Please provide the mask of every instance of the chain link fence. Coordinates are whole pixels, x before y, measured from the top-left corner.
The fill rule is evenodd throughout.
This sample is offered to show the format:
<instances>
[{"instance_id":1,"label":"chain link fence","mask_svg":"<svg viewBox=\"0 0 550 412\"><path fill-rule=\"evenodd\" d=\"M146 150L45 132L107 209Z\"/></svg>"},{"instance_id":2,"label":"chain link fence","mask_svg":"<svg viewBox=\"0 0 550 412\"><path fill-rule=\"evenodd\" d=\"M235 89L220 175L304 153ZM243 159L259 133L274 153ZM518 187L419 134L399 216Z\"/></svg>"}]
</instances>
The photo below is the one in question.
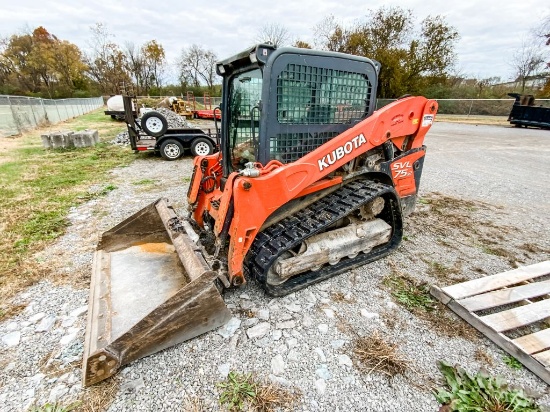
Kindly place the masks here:
<instances>
[{"instance_id":1,"label":"chain link fence","mask_svg":"<svg viewBox=\"0 0 550 412\"><path fill-rule=\"evenodd\" d=\"M57 100L16 96L0 95L0 137L12 136L37 127L55 123L79 116L94 110L104 105L102 97L84 98L56 99Z\"/></svg>"},{"instance_id":2,"label":"chain link fence","mask_svg":"<svg viewBox=\"0 0 550 412\"><path fill-rule=\"evenodd\" d=\"M471 116L469 115L484 116L508 116L514 103L515 99L435 99L439 105L438 114L462 115ZM550 99L535 99L535 106L550 107ZM378 99L377 104L378 109L396 100L397 99Z\"/></svg>"},{"instance_id":3,"label":"chain link fence","mask_svg":"<svg viewBox=\"0 0 550 412\"><path fill-rule=\"evenodd\" d=\"M200 96L195 96L194 99L198 106L197 108L207 107L211 106L213 108L218 106L221 104L222 98L218 96L214 96L207 98ZM187 100L187 96L137 96L138 104L140 103L140 100L149 102L153 100L154 101L160 101L166 98L172 97L176 97L180 100ZM105 103L109 97L104 97Z\"/></svg>"},{"instance_id":4,"label":"chain link fence","mask_svg":"<svg viewBox=\"0 0 550 412\"><path fill-rule=\"evenodd\" d=\"M515 99L509 98L503 99L436 99L439 104L438 114L488 116L508 116L514 103ZM550 99L535 99L535 106L550 107ZM377 99L377 109L378 109L396 100L397 99ZM212 107L220 106L221 101L221 97L210 97ZM160 100L169 96L138 96L138 103L140 99L156 99ZM195 99L199 107L204 106L205 102L204 98L197 96ZM185 96L182 98L185 100Z\"/></svg>"}]
</instances>

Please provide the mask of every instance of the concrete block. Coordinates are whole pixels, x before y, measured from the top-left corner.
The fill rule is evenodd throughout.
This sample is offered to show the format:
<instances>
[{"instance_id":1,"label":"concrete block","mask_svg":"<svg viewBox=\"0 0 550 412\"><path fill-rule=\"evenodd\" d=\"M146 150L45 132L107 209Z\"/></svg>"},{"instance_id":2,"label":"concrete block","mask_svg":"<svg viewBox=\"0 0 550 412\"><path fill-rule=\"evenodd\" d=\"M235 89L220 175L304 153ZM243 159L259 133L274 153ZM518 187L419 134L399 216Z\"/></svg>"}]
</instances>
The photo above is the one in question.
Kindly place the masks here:
<instances>
[{"instance_id":1,"label":"concrete block","mask_svg":"<svg viewBox=\"0 0 550 412\"><path fill-rule=\"evenodd\" d=\"M92 146L99 142L98 130L86 130L78 132L66 131L59 131L44 135L41 135L43 147L48 149L51 148L55 149L62 148L70 148L74 147L78 148Z\"/></svg>"},{"instance_id":2,"label":"concrete block","mask_svg":"<svg viewBox=\"0 0 550 412\"><path fill-rule=\"evenodd\" d=\"M42 143L44 148L49 149L53 146L51 146L50 135L41 135Z\"/></svg>"}]
</instances>

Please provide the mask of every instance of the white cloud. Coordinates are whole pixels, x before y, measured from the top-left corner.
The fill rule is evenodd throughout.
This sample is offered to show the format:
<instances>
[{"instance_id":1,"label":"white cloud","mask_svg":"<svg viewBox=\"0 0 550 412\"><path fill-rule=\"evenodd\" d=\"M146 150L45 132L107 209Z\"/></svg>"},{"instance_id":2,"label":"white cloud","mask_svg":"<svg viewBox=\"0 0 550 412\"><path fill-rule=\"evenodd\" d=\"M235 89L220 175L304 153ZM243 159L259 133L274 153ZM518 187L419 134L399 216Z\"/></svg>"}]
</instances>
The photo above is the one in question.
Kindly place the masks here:
<instances>
[{"instance_id":1,"label":"white cloud","mask_svg":"<svg viewBox=\"0 0 550 412\"><path fill-rule=\"evenodd\" d=\"M59 37L75 43L83 49L87 48L90 35L89 28L97 22L104 22L119 44L129 41L139 44L154 38L165 47L169 61L175 62L183 47L198 44L215 51L220 58L227 57L254 43L255 34L263 24L276 22L288 28L292 38L313 42L313 27L325 16L332 14L347 25L363 18L369 8L376 9L381 6L398 5L413 12L419 22L428 15L443 15L448 23L456 27L461 36L457 49L459 59L458 64L463 73L486 77L494 75L509 78L512 70L506 62L533 26L540 22L544 15L550 14L550 3L546 0L524 0L520 2L508 0L463 0L450 3L442 0L430 3L418 0L386 1L375 0L368 3L363 0L328 1L314 0L253 0L214 2L185 2L180 0L156 1L147 0L111 1L88 0L84 2L21 0L4 7L0 15L0 35L7 36L19 31L26 26L32 29L40 25Z\"/></svg>"}]
</instances>

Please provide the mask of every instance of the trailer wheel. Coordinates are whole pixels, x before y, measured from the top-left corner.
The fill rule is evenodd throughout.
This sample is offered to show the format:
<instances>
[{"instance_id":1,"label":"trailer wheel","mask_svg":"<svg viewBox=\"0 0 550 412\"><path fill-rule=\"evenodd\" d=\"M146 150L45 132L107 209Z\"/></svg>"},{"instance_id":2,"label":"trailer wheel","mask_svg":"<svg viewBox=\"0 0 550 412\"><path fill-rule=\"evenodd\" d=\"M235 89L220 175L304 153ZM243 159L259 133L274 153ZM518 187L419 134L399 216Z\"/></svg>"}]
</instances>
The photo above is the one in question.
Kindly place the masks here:
<instances>
[{"instance_id":1,"label":"trailer wheel","mask_svg":"<svg viewBox=\"0 0 550 412\"><path fill-rule=\"evenodd\" d=\"M144 131L149 135L155 137L159 137L163 136L168 128L168 124L166 119L161 113L154 111L149 111L144 114L141 119L141 125Z\"/></svg>"},{"instance_id":2,"label":"trailer wheel","mask_svg":"<svg viewBox=\"0 0 550 412\"><path fill-rule=\"evenodd\" d=\"M172 139L166 139L161 143L160 148L160 153L163 158L170 161L175 160L182 156L184 149L182 145L179 141Z\"/></svg>"},{"instance_id":3,"label":"trailer wheel","mask_svg":"<svg viewBox=\"0 0 550 412\"><path fill-rule=\"evenodd\" d=\"M193 141L191 145L191 151L194 157L195 156L204 156L209 155L213 153L213 145L211 141L210 141L206 138L201 137L194 140Z\"/></svg>"}]
</instances>

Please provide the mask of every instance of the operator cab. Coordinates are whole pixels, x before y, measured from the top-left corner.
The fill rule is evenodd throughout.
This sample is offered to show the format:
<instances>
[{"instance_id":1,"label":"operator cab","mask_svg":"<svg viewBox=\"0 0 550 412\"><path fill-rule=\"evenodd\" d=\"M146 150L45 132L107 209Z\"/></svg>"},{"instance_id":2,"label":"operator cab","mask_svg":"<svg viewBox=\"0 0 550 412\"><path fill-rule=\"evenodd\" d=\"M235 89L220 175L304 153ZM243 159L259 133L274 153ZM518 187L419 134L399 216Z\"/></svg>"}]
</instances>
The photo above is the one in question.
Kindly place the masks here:
<instances>
[{"instance_id":1,"label":"operator cab","mask_svg":"<svg viewBox=\"0 0 550 412\"><path fill-rule=\"evenodd\" d=\"M377 81L380 64L373 60L358 56L352 57L335 52L319 51L290 47L277 49L271 44L259 44L216 64L216 71L223 79L221 150L223 154L224 177L232 172L243 169L247 162L259 162L265 164L272 160L288 163L295 161L372 114L375 109Z\"/></svg>"}]
</instances>

